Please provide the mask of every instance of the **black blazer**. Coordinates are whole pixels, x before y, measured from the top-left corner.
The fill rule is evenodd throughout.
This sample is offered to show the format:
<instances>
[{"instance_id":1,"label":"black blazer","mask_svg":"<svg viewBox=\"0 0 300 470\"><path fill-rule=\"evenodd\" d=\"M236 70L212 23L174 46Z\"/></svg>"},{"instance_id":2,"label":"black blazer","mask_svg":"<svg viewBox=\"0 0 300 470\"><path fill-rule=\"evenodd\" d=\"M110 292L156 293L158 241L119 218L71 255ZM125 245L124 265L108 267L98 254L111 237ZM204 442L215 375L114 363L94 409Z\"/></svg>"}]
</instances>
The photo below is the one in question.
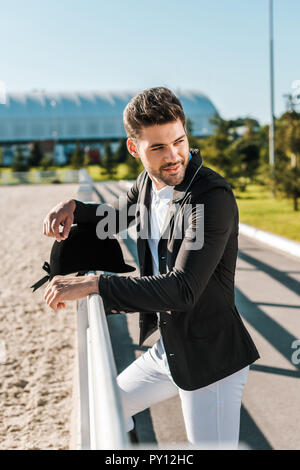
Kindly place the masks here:
<instances>
[{"instance_id":1,"label":"black blazer","mask_svg":"<svg viewBox=\"0 0 300 470\"><path fill-rule=\"evenodd\" d=\"M143 236L137 237L137 246L141 277L106 275L99 276L99 290L103 300L106 313L121 313L140 312L140 345L158 328L156 311L160 311L160 327L171 374L176 384L184 390L193 390L206 386L231 374L256 361L260 356L235 306L234 281L238 244L238 208L230 186L222 176L202 164L200 151L191 149L192 158L188 164L183 182L175 186L162 236L158 245L159 267L160 275L153 276L151 254L147 239L149 224L148 212L152 182L146 170L141 173L127 194L125 203L117 200L114 206L117 215L128 214L127 225L136 221L137 232ZM73 222L103 222L104 217L95 215L98 204L77 202ZM204 215L204 244L196 249L190 249L196 224ZM187 226L183 213L187 207L191 208ZM203 204L204 214L195 210L195 204ZM117 221L114 233L124 229ZM184 237L176 236L180 227Z\"/></svg>"}]
</instances>

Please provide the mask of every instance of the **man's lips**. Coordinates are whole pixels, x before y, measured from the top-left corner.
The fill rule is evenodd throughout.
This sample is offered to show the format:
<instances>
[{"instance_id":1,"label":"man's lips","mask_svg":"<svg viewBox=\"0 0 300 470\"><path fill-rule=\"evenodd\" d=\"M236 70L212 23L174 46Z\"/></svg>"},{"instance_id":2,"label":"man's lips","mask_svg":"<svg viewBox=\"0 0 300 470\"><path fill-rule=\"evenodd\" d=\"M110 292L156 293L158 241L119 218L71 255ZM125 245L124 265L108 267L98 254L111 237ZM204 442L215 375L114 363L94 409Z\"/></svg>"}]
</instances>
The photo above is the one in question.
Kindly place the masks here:
<instances>
[{"instance_id":1,"label":"man's lips","mask_svg":"<svg viewBox=\"0 0 300 470\"><path fill-rule=\"evenodd\" d=\"M181 163L178 163L176 166L172 167L164 168L163 170L168 172L169 173L176 173L180 167L181 165Z\"/></svg>"}]
</instances>

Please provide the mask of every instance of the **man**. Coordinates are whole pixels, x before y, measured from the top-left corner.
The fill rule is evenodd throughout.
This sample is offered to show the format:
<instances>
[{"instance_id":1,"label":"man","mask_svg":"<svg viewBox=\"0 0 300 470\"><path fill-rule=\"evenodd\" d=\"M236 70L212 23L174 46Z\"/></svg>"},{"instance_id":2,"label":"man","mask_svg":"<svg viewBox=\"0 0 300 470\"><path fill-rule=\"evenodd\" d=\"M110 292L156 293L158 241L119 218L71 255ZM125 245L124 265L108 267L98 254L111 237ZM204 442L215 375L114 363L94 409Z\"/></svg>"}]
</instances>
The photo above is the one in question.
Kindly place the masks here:
<instances>
[{"instance_id":1,"label":"man","mask_svg":"<svg viewBox=\"0 0 300 470\"><path fill-rule=\"evenodd\" d=\"M259 358L258 352L237 311L234 299L234 279L238 245L238 209L230 186L219 174L203 166L200 152L189 148L185 125L185 116L180 102L170 90L160 87L142 91L130 101L124 110L124 123L127 134L127 149L134 158L140 158L145 168L128 192L125 204L115 203L116 224L107 230L116 233L121 229L121 215L127 215L127 226L136 220L138 233L137 245L141 277L104 275L83 278L56 276L48 286L44 298L51 308L57 310L64 307L67 300L74 300L92 293L101 293L106 313L124 313L140 311L140 344L159 327L161 334L160 341L117 376L129 431L132 426L132 416L156 403L179 393L188 440L194 445L237 448L238 442L242 391L247 379L250 364ZM109 210L108 206L71 200L58 204L44 220L44 234L62 240L66 238L73 222L93 223L103 230L105 220L103 208ZM60 225L64 226L62 233L58 232Z\"/></svg>"}]
</instances>

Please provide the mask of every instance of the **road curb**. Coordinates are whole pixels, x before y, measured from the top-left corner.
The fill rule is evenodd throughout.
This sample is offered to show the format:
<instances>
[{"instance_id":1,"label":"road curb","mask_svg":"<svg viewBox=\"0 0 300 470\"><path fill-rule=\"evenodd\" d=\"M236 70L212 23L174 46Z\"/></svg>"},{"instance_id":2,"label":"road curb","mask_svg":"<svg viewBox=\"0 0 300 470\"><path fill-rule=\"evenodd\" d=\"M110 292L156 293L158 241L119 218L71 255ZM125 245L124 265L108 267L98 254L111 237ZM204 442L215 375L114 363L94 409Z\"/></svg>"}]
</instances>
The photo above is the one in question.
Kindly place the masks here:
<instances>
[{"instance_id":1,"label":"road curb","mask_svg":"<svg viewBox=\"0 0 300 470\"><path fill-rule=\"evenodd\" d=\"M239 233L246 236L259 241L284 252L296 257L300 258L300 243L295 242L284 237L279 236L269 232L261 230L243 223L239 223Z\"/></svg>"}]
</instances>

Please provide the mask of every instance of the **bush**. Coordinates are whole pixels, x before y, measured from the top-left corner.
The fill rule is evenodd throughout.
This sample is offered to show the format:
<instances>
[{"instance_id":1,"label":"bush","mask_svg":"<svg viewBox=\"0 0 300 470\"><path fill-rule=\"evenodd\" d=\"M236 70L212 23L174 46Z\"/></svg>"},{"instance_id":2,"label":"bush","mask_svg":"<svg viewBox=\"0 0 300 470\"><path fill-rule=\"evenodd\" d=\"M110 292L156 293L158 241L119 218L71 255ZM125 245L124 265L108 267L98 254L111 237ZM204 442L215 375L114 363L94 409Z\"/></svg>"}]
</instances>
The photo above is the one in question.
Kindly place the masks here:
<instances>
[{"instance_id":1,"label":"bush","mask_svg":"<svg viewBox=\"0 0 300 470\"><path fill-rule=\"evenodd\" d=\"M49 169L53 164L53 158L45 155L41 160L40 163L42 170L45 171Z\"/></svg>"},{"instance_id":2,"label":"bush","mask_svg":"<svg viewBox=\"0 0 300 470\"><path fill-rule=\"evenodd\" d=\"M84 152L82 148L81 147L79 142L77 142L76 145L74 152L71 158L71 167L74 169L79 169L83 167L84 165Z\"/></svg>"},{"instance_id":3,"label":"bush","mask_svg":"<svg viewBox=\"0 0 300 470\"><path fill-rule=\"evenodd\" d=\"M25 172L29 171L29 166L23 154L22 148L18 146L17 151L12 164L12 171L15 172Z\"/></svg>"}]
</instances>

